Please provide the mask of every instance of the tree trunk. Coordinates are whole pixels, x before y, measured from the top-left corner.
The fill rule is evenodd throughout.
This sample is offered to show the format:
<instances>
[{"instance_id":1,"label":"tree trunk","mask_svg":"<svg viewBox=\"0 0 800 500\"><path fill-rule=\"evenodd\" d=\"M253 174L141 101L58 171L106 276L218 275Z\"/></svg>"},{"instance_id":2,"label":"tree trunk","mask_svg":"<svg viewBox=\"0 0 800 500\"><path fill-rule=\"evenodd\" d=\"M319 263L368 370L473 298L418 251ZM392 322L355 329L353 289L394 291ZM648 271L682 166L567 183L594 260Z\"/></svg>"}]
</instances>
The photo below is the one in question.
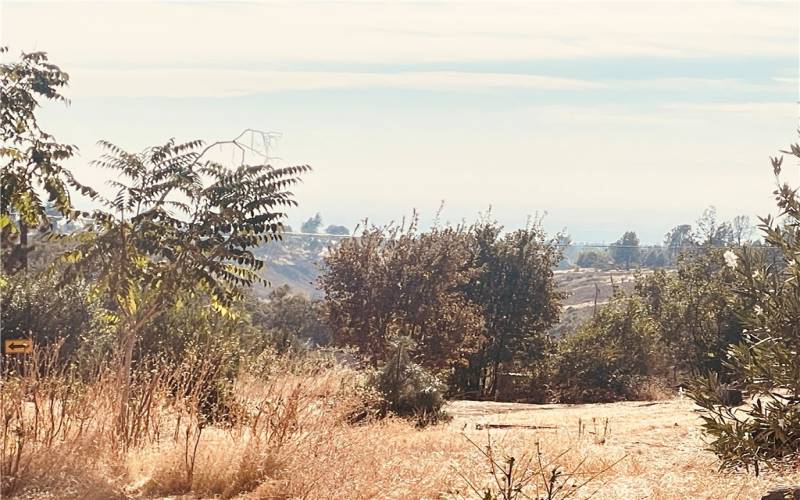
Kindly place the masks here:
<instances>
[{"instance_id":1,"label":"tree trunk","mask_svg":"<svg viewBox=\"0 0 800 500\"><path fill-rule=\"evenodd\" d=\"M28 227L26 223L20 220L20 238L19 247L20 269L27 272L28 266Z\"/></svg>"},{"instance_id":2,"label":"tree trunk","mask_svg":"<svg viewBox=\"0 0 800 500\"><path fill-rule=\"evenodd\" d=\"M501 340L496 347L493 358L492 363L492 371L491 378L490 391L489 395L492 400L496 399L499 382L499 368L501 361L501 356L503 345Z\"/></svg>"},{"instance_id":3,"label":"tree trunk","mask_svg":"<svg viewBox=\"0 0 800 500\"><path fill-rule=\"evenodd\" d=\"M129 432L131 384L132 384L131 375L132 360L136 337L136 333L125 324L118 333L118 354L119 362L117 383L119 388L117 415L116 415L118 431L126 447L129 443Z\"/></svg>"}]
</instances>

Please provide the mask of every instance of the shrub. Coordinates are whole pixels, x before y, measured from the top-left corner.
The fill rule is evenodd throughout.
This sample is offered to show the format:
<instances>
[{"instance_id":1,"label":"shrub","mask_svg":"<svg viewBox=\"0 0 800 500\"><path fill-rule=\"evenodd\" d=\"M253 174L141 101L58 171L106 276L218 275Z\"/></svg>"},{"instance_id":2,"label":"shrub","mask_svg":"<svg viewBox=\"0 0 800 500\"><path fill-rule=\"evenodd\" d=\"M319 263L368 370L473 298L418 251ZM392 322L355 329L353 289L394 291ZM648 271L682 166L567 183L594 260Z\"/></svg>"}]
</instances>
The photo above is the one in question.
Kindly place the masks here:
<instances>
[{"instance_id":1,"label":"shrub","mask_svg":"<svg viewBox=\"0 0 800 500\"><path fill-rule=\"evenodd\" d=\"M722 248L705 248L678 256L676 272L657 271L636 278L636 293L647 305L647 310L657 325L658 335L668 350L671 366L675 373L688 374L706 373L710 371L719 372L725 382L730 381L732 375L724 369L722 362L729 347L739 342L743 326L737 314L743 303L733 290L741 283L740 277L724 264Z\"/></svg>"},{"instance_id":2,"label":"shrub","mask_svg":"<svg viewBox=\"0 0 800 500\"><path fill-rule=\"evenodd\" d=\"M319 284L326 297L326 321L332 331L334 344L353 347L375 367L390 359L391 341L398 336L410 337L413 341L413 355L426 369L437 370L445 369L461 359L463 354L469 352L484 329L479 306L469 301L462 290L475 278L476 270L471 265L468 232L463 226L433 228L427 232L418 232L416 214L408 225L390 225L386 227L364 227L359 238L345 239L326 254Z\"/></svg>"},{"instance_id":3,"label":"shrub","mask_svg":"<svg viewBox=\"0 0 800 500\"><path fill-rule=\"evenodd\" d=\"M609 267L610 262L607 254L592 250L588 250L580 253L575 264L579 267L584 268L595 268L604 269Z\"/></svg>"},{"instance_id":4,"label":"shrub","mask_svg":"<svg viewBox=\"0 0 800 500\"><path fill-rule=\"evenodd\" d=\"M416 419L418 426L436 422L446 416L442 410L445 401L443 395L445 388L438 378L413 361L410 356L412 342L406 338L401 338L393 341L391 354L386 362L375 375L374 385L384 398L380 414L385 415L390 412L396 415Z\"/></svg>"},{"instance_id":5,"label":"shrub","mask_svg":"<svg viewBox=\"0 0 800 500\"><path fill-rule=\"evenodd\" d=\"M321 301L310 299L302 293L293 293L288 284L271 291L266 301L250 296L244 303L244 309L249 313L251 325L258 331L257 335L248 342L248 349L259 351L268 346L280 352L285 352L291 349L296 351L308 346L324 346L329 344L331 339L330 329L323 322L324 311Z\"/></svg>"},{"instance_id":6,"label":"shrub","mask_svg":"<svg viewBox=\"0 0 800 500\"><path fill-rule=\"evenodd\" d=\"M738 253L726 252L724 259L730 268L735 269L744 282L738 290L745 303L739 313L745 327L742 342L729 350L726 366L736 378L744 382L754 402L743 409L732 410L723 402L719 378L715 373L697 380L691 392L692 397L702 409L703 428L712 438L710 447L720 457L723 467L753 469L757 475L761 464L769 465L800 455L800 339L800 202L795 190L780 181L782 158L772 158L772 164L778 187L774 192L782 221L778 223L771 217L762 218L759 227L772 253L743 248ZM791 154L800 158L800 145L791 145Z\"/></svg>"},{"instance_id":7,"label":"shrub","mask_svg":"<svg viewBox=\"0 0 800 500\"><path fill-rule=\"evenodd\" d=\"M556 398L564 402L598 402L638 398L641 387L652 377L659 375L663 366L663 355L656 333L655 325L647 313L645 305L638 298L617 296L608 304L599 310L597 315L582 325L578 330L559 341L554 362L553 383Z\"/></svg>"},{"instance_id":8,"label":"shrub","mask_svg":"<svg viewBox=\"0 0 800 500\"><path fill-rule=\"evenodd\" d=\"M105 310L89 297L87 287L81 282L63 285L54 277L47 274L20 273L13 276L6 276L0 283L1 302L0 307L0 320L4 339L32 338L37 346L60 344L59 354L61 361L73 360L83 368L94 366L92 362L114 347L113 324Z\"/></svg>"}]
</instances>

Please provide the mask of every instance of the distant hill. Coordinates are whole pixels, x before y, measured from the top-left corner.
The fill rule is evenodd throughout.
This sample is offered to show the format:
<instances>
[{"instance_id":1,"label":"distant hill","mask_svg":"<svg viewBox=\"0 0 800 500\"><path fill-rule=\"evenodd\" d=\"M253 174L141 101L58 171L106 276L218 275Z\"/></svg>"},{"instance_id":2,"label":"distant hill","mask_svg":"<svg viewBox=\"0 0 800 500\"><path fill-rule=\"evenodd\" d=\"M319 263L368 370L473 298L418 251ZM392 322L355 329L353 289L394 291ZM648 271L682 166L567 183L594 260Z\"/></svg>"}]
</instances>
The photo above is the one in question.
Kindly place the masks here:
<instances>
[{"instance_id":1,"label":"distant hill","mask_svg":"<svg viewBox=\"0 0 800 500\"><path fill-rule=\"evenodd\" d=\"M310 235L293 233L284 235L282 242L266 244L255 252L257 256L264 257L267 263L263 276L270 282L271 287L256 286L256 294L260 296L267 296L271 290L283 285L288 285L296 291L301 292L313 298L322 298L323 294L316 286L316 280L319 275L325 253L330 246L336 246L342 237L323 235Z\"/></svg>"},{"instance_id":2,"label":"distant hill","mask_svg":"<svg viewBox=\"0 0 800 500\"><path fill-rule=\"evenodd\" d=\"M596 300L598 307L606 302L613 296L614 286L625 292L632 291L635 284L635 272L620 270L601 270L582 268L581 269L561 270L555 271L555 278L559 289L567 293L568 297L564 300L562 309L561 320L551 331L554 335L561 335L593 315ZM647 269L641 272L649 272Z\"/></svg>"}]
</instances>

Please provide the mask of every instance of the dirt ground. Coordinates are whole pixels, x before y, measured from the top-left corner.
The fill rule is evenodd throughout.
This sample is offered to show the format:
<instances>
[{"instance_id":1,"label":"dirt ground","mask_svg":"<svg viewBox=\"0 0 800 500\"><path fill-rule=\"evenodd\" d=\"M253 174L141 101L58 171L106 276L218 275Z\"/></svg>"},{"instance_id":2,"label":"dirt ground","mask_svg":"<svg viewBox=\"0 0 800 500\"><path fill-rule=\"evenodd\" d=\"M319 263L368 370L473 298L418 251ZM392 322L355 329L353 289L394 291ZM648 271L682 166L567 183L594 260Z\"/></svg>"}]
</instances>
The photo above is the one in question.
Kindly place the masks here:
<instances>
[{"instance_id":1,"label":"dirt ground","mask_svg":"<svg viewBox=\"0 0 800 500\"><path fill-rule=\"evenodd\" d=\"M742 499L759 498L770 489L779 485L800 484L800 472L767 472L758 478L742 473L717 473L718 463L714 455L706 450L697 415L691 402L685 399L666 401L576 405L541 405L464 401L452 402L447 409L453 417L451 427L474 437L480 433L490 433L493 440L502 445L506 442L520 454L519 441L547 442L550 446L579 447L580 455L603 459L605 463L621 460L599 479L598 489L592 498L675 498ZM591 490L585 490L578 497L587 497Z\"/></svg>"}]
</instances>

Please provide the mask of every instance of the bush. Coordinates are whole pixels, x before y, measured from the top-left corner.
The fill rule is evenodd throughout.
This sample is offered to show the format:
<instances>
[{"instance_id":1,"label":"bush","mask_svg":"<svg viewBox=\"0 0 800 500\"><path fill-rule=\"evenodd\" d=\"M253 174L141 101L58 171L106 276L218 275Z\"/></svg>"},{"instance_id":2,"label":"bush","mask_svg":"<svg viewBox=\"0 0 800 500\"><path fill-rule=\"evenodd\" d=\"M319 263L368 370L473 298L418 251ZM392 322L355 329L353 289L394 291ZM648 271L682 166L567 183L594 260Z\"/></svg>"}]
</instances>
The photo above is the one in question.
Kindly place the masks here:
<instances>
[{"instance_id":1,"label":"bush","mask_svg":"<svg viewBox=\"0 0 800 500\"><path fill-rule=\"evenodd\" d=\"M652 378L663 374L663 354L657 337L655 325L647 313L645 305L638 298L617 296L608 304L599 310L597 315L582 325L578 330L559 341L553 367L553 389L557 400L570 403L585 402L603 402L628 399L638 399L642 395L641 390Z\"/></svg>"},{"instance_id":2,"label":"bush","mask_svg":"<svg viewBox=\"0 0 800 500\"><path fill-rule=\"evenodd\" d=\"M59 352L61 361L74 360L82 367L87 369L94 365L90 362L114 348L113 324L106 310L89 298L87 287L81 282L65 285L49 274L20 273L15 275L0 277L0 293L2 300L0 307L0 320L4 339L31 338L39 346L62 344Z\"/></svg>"},{"instance_id":3,"label":"bush","mask_svg":"<svg viewBox=\"0 0 800 500\"><path fill-rule=\"evenodd\" d=\"M416 420L420 426L439 421L447 415L441 410L445 402L443 394L446 389L436 376L427 371L420 365L412 361L409 355L412 345L410 339L400 338L393 342L391 354L388 360L375 375L374 384L383 397L381 415L386 415L390 412L399 416L410 417Z\"/></svg>"},{"instance_id":4,"label":"bush","mask_svg":"<svg viewBox=\"0 0 800 500\"><path fill-rule=\"evenodd\" d=\"M580 253L575 264L579 267L584 268L592 268L605 269L609 267L610 263L608 255L597 251L589 250Z\"/></svg>"},{"instance_id":5,"label":"bush","mask_svg":"<svg viewBox=\"0 0 800 500\"><path fill-rule=\"evenodd\" d=\"M250 350L260 351L267 347L271 347L281 353L290 350L297 351L309 346L325 346L330 343L331 335L329 328L323 323L324 312L322 302L310 299L302 293L293 293L288 284L271 291L266 301L250 296L244 303L244 309L249 313L251 325L259 332L247 343Z\"/></svg>"},{"instance_id":6,"label":"bush","mask_svg":"<svg viewBox=\"0 0 800 500\"><path fill-rule=\"evenodd\" d=\"M782 220L778 223L770 217L761 219L760 229L771 252L743 248L737 253L730 251L724 254L724 261L741 276L743 283L738 290L744 304L739 313L745 327L741 343L729 349L726 368L734 374L734 379L742 380L754 403L736 411L727 407L721 393L719 376L715 373L697 380L691 392L693 399L703 410L704 431L712 437L711 448L720 458L723 467L753 469L757 475L762 464L770 465L800 455L800 333L800 266L800 201L795 190L780 181L782 158L773 158L772 164L778 186L775 193ZM791 154L800 158L800 145L791 145Z\"/></svg>"},{"instance_id":7,"label":"bush","mask_svg":"<svg viewBox=\"0 0 800 500\"><path fill-rule=\"evenodd\" d=\"M676 272L657 271L636 278L636 293L647 305L648 312L656 323L659 336L669 352L671 367L676 375L718 372L725 382L730 382L732 375L725 370L722 362L729 347L740 341L743 327L738 315L743 303L734 291L741 283L740 277L724 264L723 248L707 248L678 256Z\"/></svg>"}]
</instances>

